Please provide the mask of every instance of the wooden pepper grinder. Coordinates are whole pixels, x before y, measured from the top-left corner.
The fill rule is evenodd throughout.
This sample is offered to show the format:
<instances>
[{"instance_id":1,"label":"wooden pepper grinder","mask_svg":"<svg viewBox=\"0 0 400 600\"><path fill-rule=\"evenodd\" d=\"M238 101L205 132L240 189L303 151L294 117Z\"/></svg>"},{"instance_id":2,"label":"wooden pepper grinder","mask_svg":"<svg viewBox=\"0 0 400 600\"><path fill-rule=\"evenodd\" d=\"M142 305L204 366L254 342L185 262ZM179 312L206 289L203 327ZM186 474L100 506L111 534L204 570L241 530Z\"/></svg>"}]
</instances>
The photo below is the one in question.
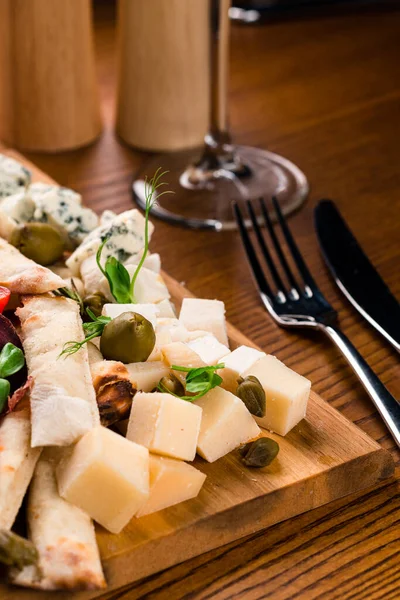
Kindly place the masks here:
<instances>
[{"instance_id":1,"label":"wooden pepper grinder","mask_svg":"<svg viewBox=\"0 0 400 600\"><path fill-rule=\"evenodd\" d=\"M119 74L117 96L117 116L116 129L121 138L129 144L142 149L157 151L178 150L202 145L209 123L209 0L119 0L118 11L118 58Z\"/></svg>"},{"instance_id":2,"label":"wooden pepper grinder","mask_svg":"<svg viewBox=\"0 0 400 600\"><path fill-rule=\"evenodd\" d=\"M27 150L51 152L76 148L91 143L101 132L99 102L96 83L91 5L90 0L0 0L0 139L13 146Z\"/></svg>"}]
</instances>

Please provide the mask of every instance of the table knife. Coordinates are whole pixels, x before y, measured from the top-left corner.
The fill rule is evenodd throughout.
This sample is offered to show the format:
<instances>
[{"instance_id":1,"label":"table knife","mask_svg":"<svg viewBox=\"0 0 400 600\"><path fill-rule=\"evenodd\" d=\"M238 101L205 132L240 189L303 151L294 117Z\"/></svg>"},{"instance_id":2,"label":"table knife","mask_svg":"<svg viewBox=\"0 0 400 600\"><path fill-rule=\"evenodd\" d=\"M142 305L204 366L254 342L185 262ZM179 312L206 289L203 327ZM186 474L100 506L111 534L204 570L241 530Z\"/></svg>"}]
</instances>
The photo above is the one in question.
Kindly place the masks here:
<instances>
[{"instance_id":1,"label":"table knife","mask_svg":"<svg viewBox=\"0 0 400 600\"><path fill-rule=\"evenodd\" d=\"M339 288L362 316L400 352L400 305L367 257L332 200L321 200L315 210L315 227L324 258Z\"/></svg>"}]
</instances>

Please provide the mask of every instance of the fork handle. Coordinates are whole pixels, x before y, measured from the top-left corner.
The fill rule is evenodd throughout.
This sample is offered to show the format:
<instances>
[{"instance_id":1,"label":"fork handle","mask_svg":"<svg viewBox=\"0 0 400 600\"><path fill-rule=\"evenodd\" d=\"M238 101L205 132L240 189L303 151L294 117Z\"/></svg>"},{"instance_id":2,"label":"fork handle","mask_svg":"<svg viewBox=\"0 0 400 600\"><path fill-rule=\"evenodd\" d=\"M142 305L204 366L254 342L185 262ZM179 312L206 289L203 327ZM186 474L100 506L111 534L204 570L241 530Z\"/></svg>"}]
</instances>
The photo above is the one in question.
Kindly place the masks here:
<instances>
[{"instance_id":1,"label":"fork handle","mask_svg":"<svg viewBox=\"0 0 400 600\"><path fill-rule=\"evenodd\" d=\"M338 328L328 325L322 325L321 329L338 347L356 374L375 405L397 445L400 447L400 405L384 385L350 341Z\"/></svg>"}]
</instances>

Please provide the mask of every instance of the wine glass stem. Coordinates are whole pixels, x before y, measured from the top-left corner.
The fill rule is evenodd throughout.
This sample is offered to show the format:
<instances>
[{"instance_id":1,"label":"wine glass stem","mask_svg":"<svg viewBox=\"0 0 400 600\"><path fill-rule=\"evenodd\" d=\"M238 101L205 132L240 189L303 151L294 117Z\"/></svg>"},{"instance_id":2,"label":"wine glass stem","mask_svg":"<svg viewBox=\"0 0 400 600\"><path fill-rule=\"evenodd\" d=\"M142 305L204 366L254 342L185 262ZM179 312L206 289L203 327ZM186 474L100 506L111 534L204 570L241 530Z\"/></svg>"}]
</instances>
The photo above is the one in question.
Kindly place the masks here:
<instances>
[{"instance_id":1,"label":"wine glass stem","mask_svg":"<svg viewBox=\"0 0 400 600\"><path fill-rule=\"evenodd\" d=\"M210 4L210 28L211 32L210 39L210 128L205 140L206 146L212 147L214 151L219 150L223 153L223 145L232 143L228 127L228 103L227 99L228 79L229 51L229 32L230 28L229 11L231 0L209 0Z\"/></svg>"}]
</instances>

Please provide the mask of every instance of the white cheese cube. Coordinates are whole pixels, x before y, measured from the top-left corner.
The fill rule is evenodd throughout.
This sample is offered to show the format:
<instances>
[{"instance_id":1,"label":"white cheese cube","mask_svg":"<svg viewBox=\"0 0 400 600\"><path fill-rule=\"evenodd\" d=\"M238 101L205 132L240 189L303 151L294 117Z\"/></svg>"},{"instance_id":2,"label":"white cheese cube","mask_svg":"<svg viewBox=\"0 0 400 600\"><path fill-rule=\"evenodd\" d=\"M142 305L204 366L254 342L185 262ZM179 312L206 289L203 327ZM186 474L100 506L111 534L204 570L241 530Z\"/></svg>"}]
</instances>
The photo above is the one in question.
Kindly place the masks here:
<instances>
[{"instance_id":1,"label":"white cheese cube","mask_svg":"<svg viewBox=\"0 0 400 600\"><path fill-rule=\"evenodd\" d=\"M156 328L158 309L155 304L123 304L111 303L104 305L102 311L102 315L109 317L113 319L119 316L124 313L129 312L134 312L144 317L152 324L153 328Z\"/></svg>"},{"instance_id":2,"label":"white cheese cube","mask_svg":"<svg viewBox=\"0 0 400 600\"><path fill-rule=\"evenodd\" d=\"M160 361L153 361L149 362L145 362L126 364L125 366L129 374L130 381L135 389L145 392L151 392L163 377L168 375L169 370L165 363Z\"/></svg>"},{"instance_id":3,"label":"white cheese cube","mask_svg":"<svg viewBox=\"0 0 400 600\"><path fill-rule=\"evenodd\" d=\"M135 298L138 303L158 303L165 299L170 299L170 294L160 274L157 273L147 268L143 267L140 270L136 280L134 292ZM132 277L136 269L136 264L128 264L126 267L131 277Z\"/></svg>"},{"instance_id":4,"label":"white cheese cube","mask_svg":"<svg viewBox=\"0 0 400 600\"><path fill-rule=\"evenodd\" d=\"M157 306L159 310L159 317L162 318L176 318L175 308L174 307L170 300L166 299L165 299L158 303L157 302Z\"/></svg>"},{"instance_id":5,"label":"white cheese cube","mask_svg":"<svg viewBox=\"0 0 400 600\"><path fill-rule=\"evenodd\" d=\"M202 397L195 401L195 404L203 409L203 414L197 448L197 453L209 462L213 462L230 452L242 444L260 435L260 430L255 421L243 402L236 396L220 387L216 387Z\"/></svg>"},{"instance_id":6,"label":"white cheese cube","mask_svg":"<svg viewBox=\"0 0 400 600\"><path fill-rule=\"evenodd\" d=\"M167 393L147 393L139 392L135 396L132 406L127 433L127 439L131 440L148 448L151 452L179 459L191 461L195 458L197 441L200 429L201 417L201 408L189 402L177 398Z\"/></svg>"},{"instance_id":7,"label":"white cheese cube","mask_svg":"<svg viewBox=\"0 0 400 600\"><path fill-rule=\"evenodd\" d=\"M185 341L189 342L195 340L199 338L202 338L209 334L209 332L204 330L196 330L192 331L188 331L187 334L187 340Z\"/></svg>"},{"instance_id":8,"label":"white cheese cube","mask_svg":"<svg viewBox=\"0 0 400 600\"><path fill-rule=\"evenodd\" d=\"M257 377L264 389L266 396L266 415L256 420L264 428L284 436L305 417L311 386L311 381L293 371L272 355L266 355L258 360L254 365L241 374L245 377L251 375Z\"/></svg>"},{"instance_id":9,"label":"white cheese cube","mask_svg":"<svg viewBox=\"0 0 400 600\"><path fill-rule=\"evenodd\" d=\"M225 307L223 302L216 300L209 300L193 298L184 298L179 318L183 324L189 331L200 330L204 330L211 333L223 344L229 347L228 339L226 330L225 313Z\"/></svg>"},{"instance_id":10,"label":"white cheese cube","mask_svg":"<svg viewBox=\"0 0 400 600\"><path fill-rule=\"evenodd\" d=\"M238 380L246 370L250 369L258 360L266 355L265 353L253 348L246 346L240 346L226 356L221 357L220 362L225 364L225 368L219 371L219 375L224 379L221 387L235 394L238 384Z\"/></svg>"},{"instance_id":11,"label":"white cheese cube","mask_svg":"<svg viewBox=\"0 0 400 600\"><path fill-rule=\"evenodd\" d=\"M161 352L164 361L170 368L172 365L190 368L204 367L206 364L199 356L199 355L186 344L181 342L173 342L173 343L163 346ZM174 375L185 385L186 373L174 370Z\"/></svg>"},{"instance_id":12,"label":"white cheese cube","mask_svg":"<svg viewBox=\"0 0 400 600\"><path fill-rule=\"evenodd\" d=\"M208 365L214 365L218 363L222 357L226 355L229 351L228 347L218 341L215 336L209 334L203 337L200 337L192 341L188 342L188 346L197 353L204 362Z\"/></svg>"},{"instance_id":13,"label":"white cheese cube","mask_svg":"<svg viewBox=\"0 0 400 600\"><path fill-rule=\"evenodd\" d=\"M197 496L206 478L202 472L190 465L182 461L153 455L150 455L150 494L148 499L139 511L136 516L141 517L164 509L195 497Z\"/></svg>"},{"instance_id":14,"label":"white cheese cube","mask_svg":"<svg viewBox=\"0 0 400 600\"><path fill-rule=\"evenodd\" d=\"M161 259L159 254L157 253L153 253L147 255L144 261L143 266L157 273L160 273L161 267Z\"/></svg>"},{"instance_id":15,"label":"white cheese cube","mask_svg":"<svg viewBox=\"0 0 400 600\"><path fill-rule=\"evenodd\" d=\"M168 332L172 342L186 342L188 334L187 330L178 319L174 318L158 318L156 333Z\"/></svg>"},{"instance_id":16,"label":"white cheese cube","mask_svg":"<svg viewBox=\"0 0 400 600\"><path fill-rule=\"evenodd\" d=\"M149 495L149 454L147 449L124 438L115 432L99 426L85 434L72 449L70 456L60 463L57 473L59 492L64 499L82 509L104 527L113 533L119 533L146 501Z\"/></svg>"}]
</instances>

